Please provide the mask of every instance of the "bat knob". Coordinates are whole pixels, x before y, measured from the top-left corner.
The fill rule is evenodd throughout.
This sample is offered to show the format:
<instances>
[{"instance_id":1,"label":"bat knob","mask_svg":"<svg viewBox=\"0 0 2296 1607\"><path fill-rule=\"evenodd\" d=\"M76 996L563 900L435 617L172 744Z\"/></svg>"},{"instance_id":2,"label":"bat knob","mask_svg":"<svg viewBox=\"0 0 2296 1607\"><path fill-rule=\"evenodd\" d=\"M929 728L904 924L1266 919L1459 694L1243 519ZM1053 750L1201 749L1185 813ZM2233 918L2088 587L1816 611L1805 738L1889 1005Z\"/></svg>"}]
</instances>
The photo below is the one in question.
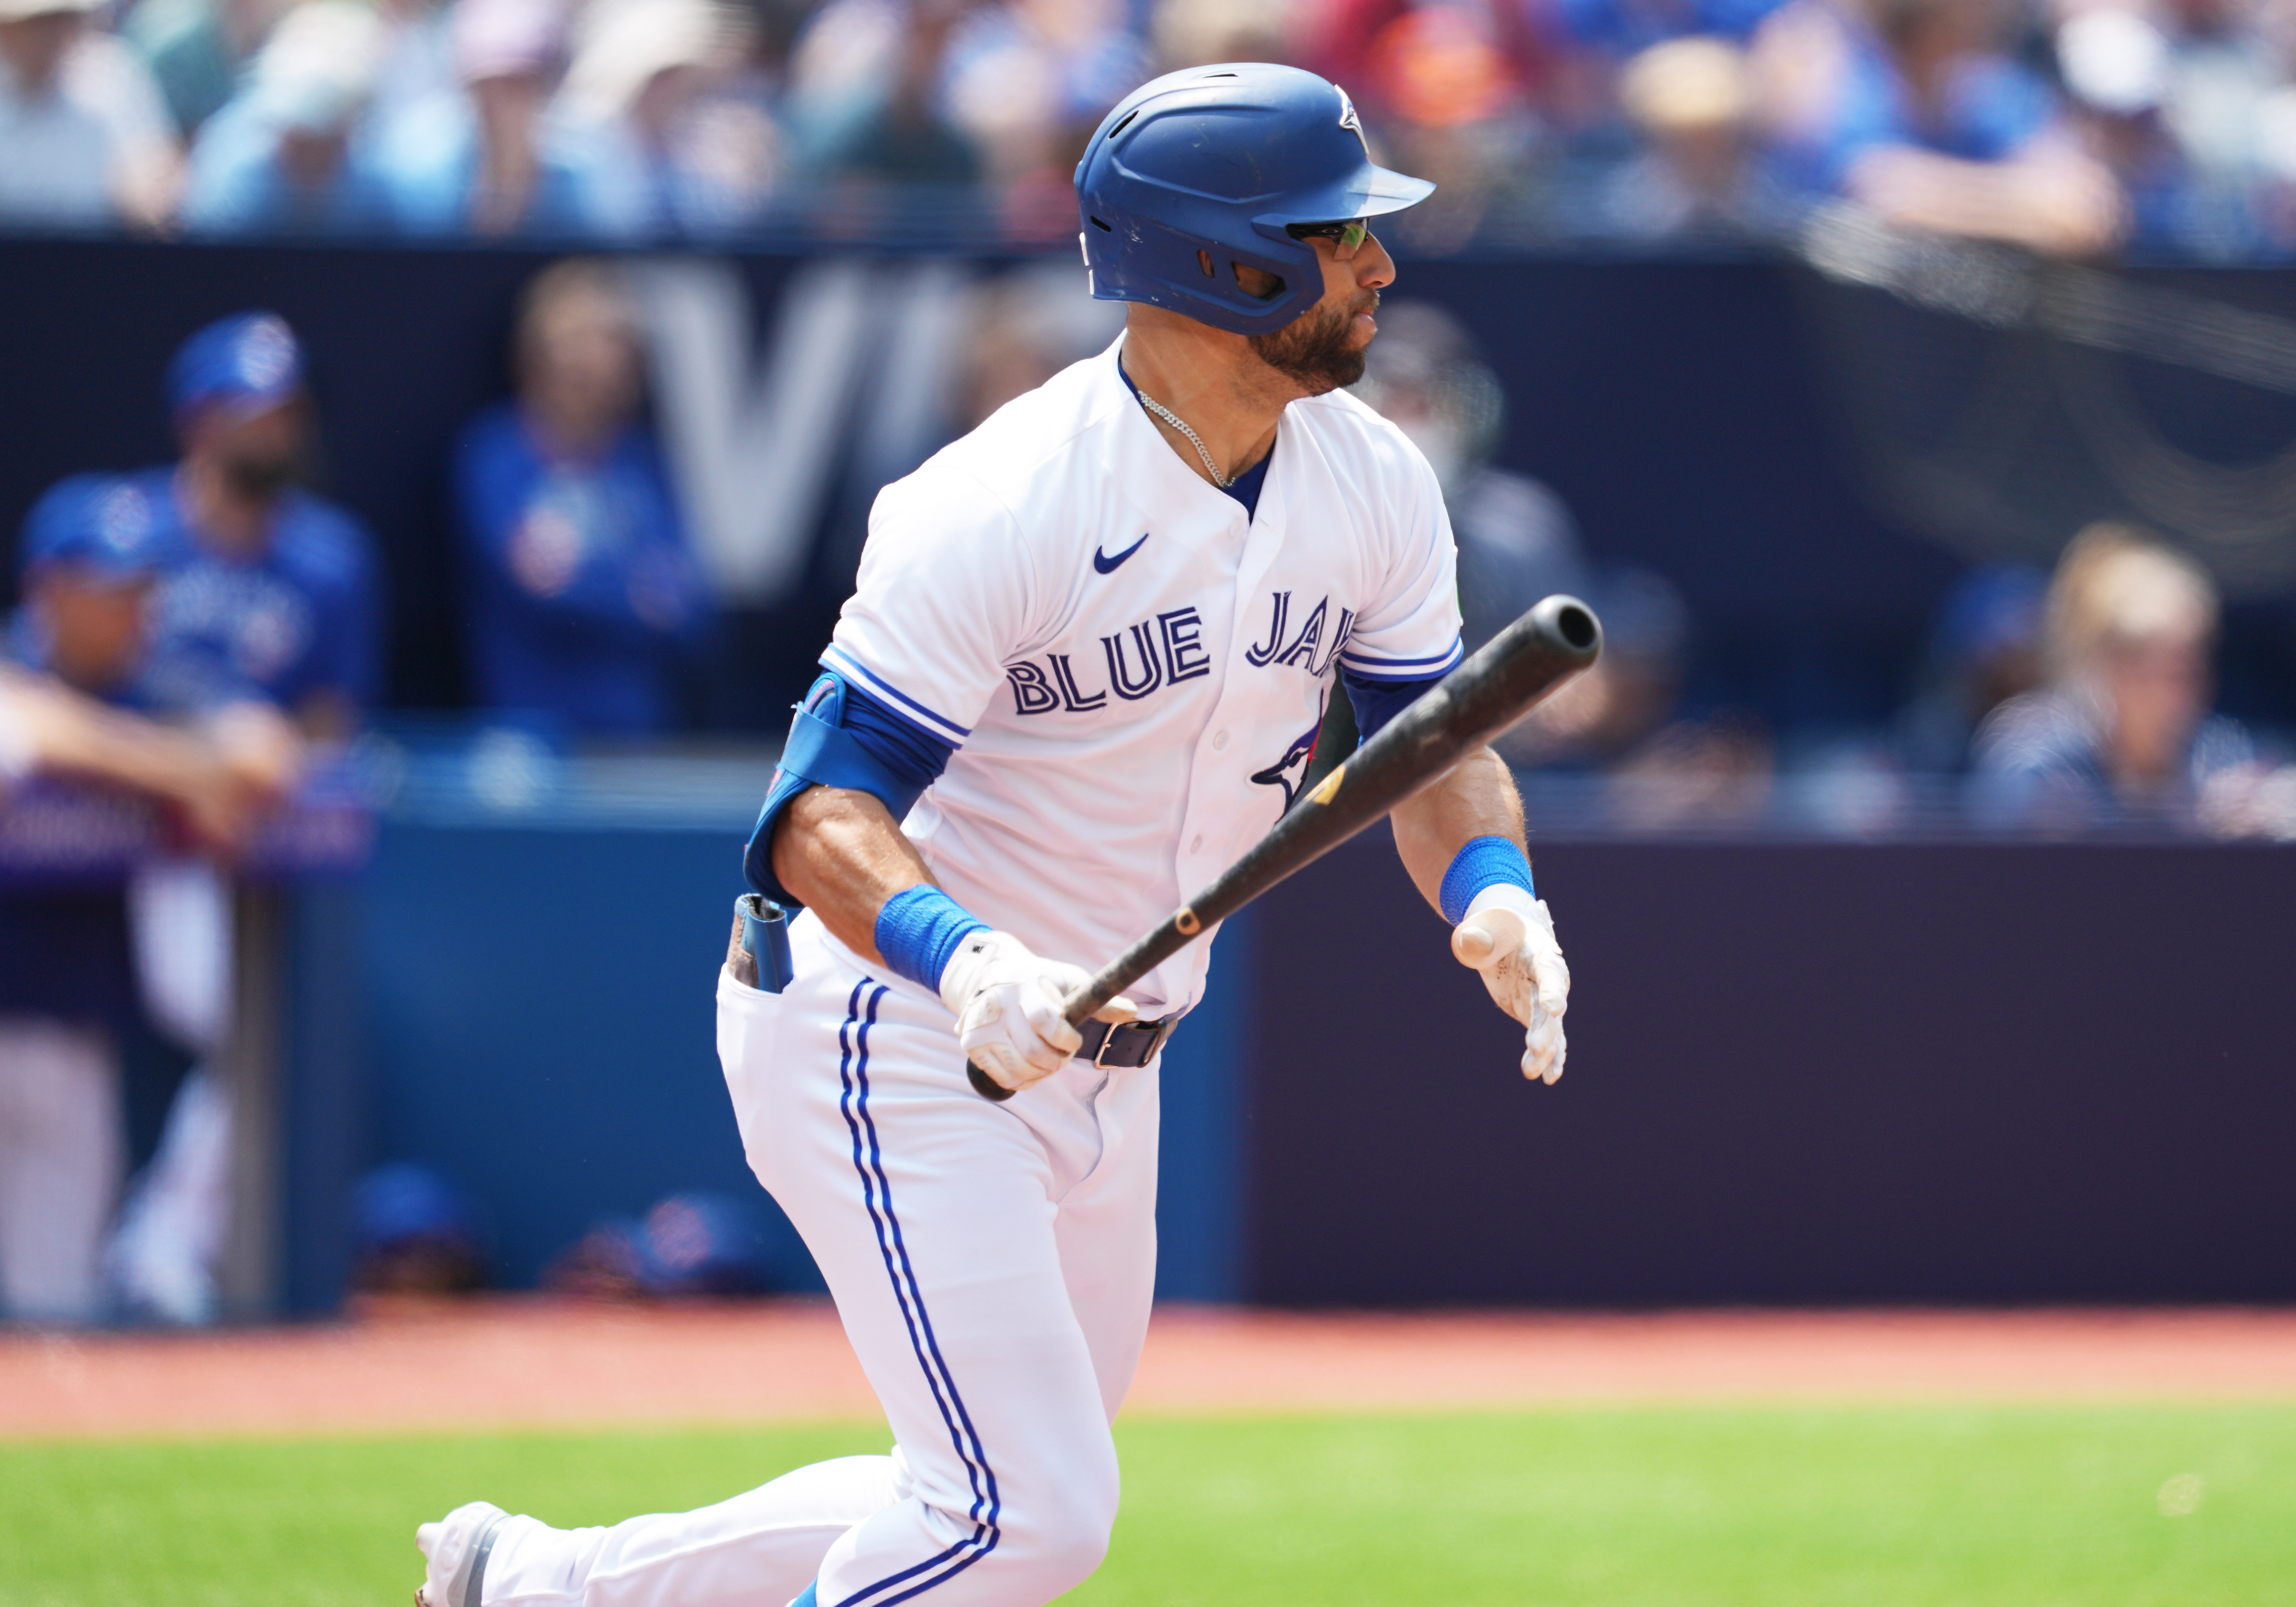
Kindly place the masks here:
<instances>
[{"instance_id":1,"label":"bat knob","mask_svg":"<svg viewBox=\"0 0 2296 1607\"><path fill-rule=\"evenodd\" d=\"M1005 1087L993 1079L976 1064L968 1060L966 1063L967 1077L972 1086L981 1096L993 1102L1002 1103L1012 1098L1016 1091Z\"/></svg>"}]
</instances>

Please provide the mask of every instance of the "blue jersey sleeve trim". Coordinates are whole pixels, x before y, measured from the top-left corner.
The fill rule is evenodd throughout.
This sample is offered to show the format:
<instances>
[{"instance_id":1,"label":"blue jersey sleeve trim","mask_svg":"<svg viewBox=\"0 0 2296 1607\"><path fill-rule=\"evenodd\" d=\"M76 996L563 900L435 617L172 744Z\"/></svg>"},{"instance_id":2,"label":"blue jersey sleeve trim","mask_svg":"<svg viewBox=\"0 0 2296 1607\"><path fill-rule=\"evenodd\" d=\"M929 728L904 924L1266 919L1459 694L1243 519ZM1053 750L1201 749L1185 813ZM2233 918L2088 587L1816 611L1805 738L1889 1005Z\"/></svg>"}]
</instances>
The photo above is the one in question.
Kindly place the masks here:
<instances>
[{"instance_id":1,"label":"blue jersey sleeve trim","mask_svg":"<svg viewBox=\"0 0 2296 1607\"><path fill-rule=\"evenodd\" d=\"M1445 920L1455 925L1464 918L1467 908L1478 893L1493 885L1516 885L1536 898L1529 864L1521 849L1506 836L1488 835L1472 840L1460 849L1444 874L1439 891L1439 902Z\"/></svg>"},{"instance_id":2,"label":"blue jersey sleeve trim","mask_svg":"<svg viewBox=\"0 0 2296 1607\"><path fill-rule=\"evenodd\" d=\"M971 735L971 729L947 718L900 691L857 661L849 654L832 645L821 655L821 665L851 681L859 681L870 691L909 711L922 729L952 746L960 744Z\"/></svg>"},{"instance_id":3,"label":"blue jersey sleeve trim","mask_svg":"<svg viewBox=\"0 0 2296 1607\"><path fill-rule=\"evenodd\" d=\"M775 879L771 867L771 837L780 812L800 792L816 784L865 791L881 799L897 821L905 816L926 788L940 775L955 748L833 673L820 676L796 711L791 731L744 854L744 876L759 894L794 908L800 902Z\"/></svg>"},{"instance_id":4,"label":"blue jersey sleeve trim","mask_svg":"<svg viewBox=\"0 0 2296 1607\"><path fill-rule=\"evenodd\" d=\"M1366 676L1344 665L1340 676L1356 718L1359 743L1370 738L1433 685L1439 677L1394 678Z\"/></svg>"},{"instance_id":5,"label":"blue jersey sleeve trim","mask_svg":"<svg viewBox=\"0 0 2296 1607\"><path fill-rule=\"evenodd\" d=\"M1456 639L1443 652L1417 658L1390 658L1360 652L1351 644L1341 652L1341 659L1343 665L1372 673L1385 671L1415 671L1423 675L1432 669L1447 670L1464 656L1462 641Z\"/></svg>"}]
</instances>

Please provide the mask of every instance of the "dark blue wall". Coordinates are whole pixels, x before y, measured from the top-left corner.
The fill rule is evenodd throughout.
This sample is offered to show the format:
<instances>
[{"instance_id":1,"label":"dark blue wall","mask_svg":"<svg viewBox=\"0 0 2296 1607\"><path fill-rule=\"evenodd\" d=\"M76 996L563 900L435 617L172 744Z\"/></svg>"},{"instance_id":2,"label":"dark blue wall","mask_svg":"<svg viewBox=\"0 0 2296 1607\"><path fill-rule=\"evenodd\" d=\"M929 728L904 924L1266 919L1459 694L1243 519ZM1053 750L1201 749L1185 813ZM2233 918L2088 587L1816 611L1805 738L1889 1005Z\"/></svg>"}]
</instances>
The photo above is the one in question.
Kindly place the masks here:
<instances>
[{"instance_id":1,"label":"dark blue wall","mask_svg":"<svg viewBox=\"0 0 2296 1607\"><path fill-rule=\"evenodd\" d=\"M1251 1290L1259 1300L1299 1304L2285 1300L2296 1297L2296 851L2206 846L1553 843L1534 855L1574 973L1568 1073L1552 1088L1520 1080L1518 1031L1494 1011L1376 832L1275 892L1259 907L1250 1043Z\"/></svg>"},{"instance_id":2,"label":"dark blue wall","mask_svg":"<svg viewBox=\"0 0 2296 1607\"><path fill-rule=\"evenodd\" d=\"M1303 873L1222 937L1213 990L1167 1054L1160 1289L1168 1297L1331 1305L2284 1300L2296 1298L2296 1028L2285 991L2296 968L2296 850L2203 846L1546 843L1536 859L1575 972L1570 1071L1556 1087L1526 1086L1514 1069L1519 1045L1375 833ZM710 991L734 882L732 833L391 825L361 902L374 1157L430 1160L480 1195L492 1213L504 1277L525 1283L595 1220L685 1188L751 1189L713 1054Z\"/></svg>"},{"instance_id":3,"label":"dark blue wall","mask_svg":"<svg viewBox=\"0 0 2296 1607\"><path fill-rule=\"evenodd\" d=\"M373 1102L369 1157L430 1163L472 1193L489 1214L501 1279L526 1286L603 1216L635 1216L672 1192L705 1188L765 1197L749 1174L714 1049L714 991L739 880L740 832L731 830L597 830L398 824L387 827L356 919ZM1242 1081L1235 1058L1247 990L1226 975L1167 1058L1160 1290L1174 1298L1228 1300L1242 1295L1238 1120ZM297 1210L321 1223L339 1215L341 1175L307 1167ZM308 1230L296 1237L314 1262L330 1240ZM331 1063L306 1061L315 1078L332 1073Z\"/></svg>"}]
</instances>

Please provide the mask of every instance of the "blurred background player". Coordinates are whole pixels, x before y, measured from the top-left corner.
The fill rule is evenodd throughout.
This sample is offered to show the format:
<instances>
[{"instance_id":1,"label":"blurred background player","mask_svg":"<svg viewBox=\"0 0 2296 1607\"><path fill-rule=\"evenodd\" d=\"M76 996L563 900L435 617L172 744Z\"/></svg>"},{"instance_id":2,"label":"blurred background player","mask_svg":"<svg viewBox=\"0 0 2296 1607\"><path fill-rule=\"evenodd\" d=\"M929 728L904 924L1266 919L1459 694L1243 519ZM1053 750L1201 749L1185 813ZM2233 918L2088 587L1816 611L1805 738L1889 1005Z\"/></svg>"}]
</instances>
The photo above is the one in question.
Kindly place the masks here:
<instances>
[{"instance_id":1,"label":"blurred background player","mask_svg":"<svg viewBox=\"0 0 2296 1607\"><path fill-rule=\"evenodd\" d=\"M0 889L0 1317L86 1323L104 1313L99 1256L124 1167L118 1045L140 1016L127 894L118 886L80 890ZM192 843L226 851L242 841L266 795L219 747L121 709L143 650L144 622L168 545L164 522L141 488L102 476L64 481L37 505L23 533L25 604L14 622L0 671L0 798L38 781L64 779L160 800Z\"/></svg>"},{"instance_id":2,"label":"blurred background player","mask_svg":"<svg viewBox=\"0 0 2296 1607\"><path fill-rule=\"evenodd\" d=\"M168 563L154 602L137 693L155 708L194 714L253 700L275 706L308 740L340 740L350 734L378 690L379 598L370 538L353 516L296 484L311 462L312 414L299 345L287 324L275 314L250 311L218 320L197 332L181 347L168 371L166 390L183 456L176 464L144 471L132 479L171 530Z\"/></svg>"},{"instance_id":3,"label":"blurred background player","mask_svg":"<svg viewBox=\"0 0 2296 1607\"><path fill-rule=\"evenodd\" d=\"M481 414L463 433L454 476L467 586L466 638L480 702L496 710L540 714L581 734L632 737L662 734L680 726L679 674L709 627L709 599L687 545L659 449L639 414L643 381L636 324L619 273L601 262L564 261L537 276L523 297L515 357L517 398Z\"/></svg>"}]
</instances>

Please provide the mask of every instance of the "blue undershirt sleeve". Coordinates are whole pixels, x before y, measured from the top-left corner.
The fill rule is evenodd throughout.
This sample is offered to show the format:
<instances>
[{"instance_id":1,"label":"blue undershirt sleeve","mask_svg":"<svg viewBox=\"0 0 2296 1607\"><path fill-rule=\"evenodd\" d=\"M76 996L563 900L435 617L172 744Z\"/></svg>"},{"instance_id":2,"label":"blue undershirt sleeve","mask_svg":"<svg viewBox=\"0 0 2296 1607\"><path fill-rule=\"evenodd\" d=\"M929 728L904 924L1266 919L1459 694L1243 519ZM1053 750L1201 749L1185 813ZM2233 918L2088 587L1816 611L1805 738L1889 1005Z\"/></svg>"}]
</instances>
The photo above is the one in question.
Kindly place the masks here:
<instances>
[{"instance_id":1,"label":"blue undershirt sleeve","mask_svg":"<svg viewBox=\"0 0 2296 1607\"><path fill-rule=\"evenodd\" d=\"M1440 676L1419 681L1373 681L1342 666L1341 681L1355 714L1359 735L1358 744L1368 740L1395 717L1444 678Z\"/></svg>"}]
</instances>

